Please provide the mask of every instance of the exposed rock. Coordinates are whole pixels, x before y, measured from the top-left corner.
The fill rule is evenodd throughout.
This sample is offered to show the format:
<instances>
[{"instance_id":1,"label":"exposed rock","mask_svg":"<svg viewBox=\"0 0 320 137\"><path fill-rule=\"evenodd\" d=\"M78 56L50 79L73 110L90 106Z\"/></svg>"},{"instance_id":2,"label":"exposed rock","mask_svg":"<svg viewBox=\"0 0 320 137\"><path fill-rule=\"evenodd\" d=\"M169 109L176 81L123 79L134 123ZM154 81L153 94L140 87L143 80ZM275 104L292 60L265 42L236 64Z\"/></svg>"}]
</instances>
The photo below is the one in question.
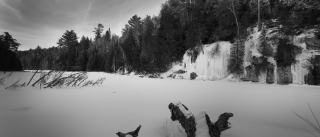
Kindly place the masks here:
<instances>
[{"instance_id":1,"label":"exposed rock","mask_svg":"<svg viewBox=\"0 0 320 137\"><path fill-rule=\"evenodd\" d=\"M183 74L187 72L188 71L181 70L177 70L179 71L176 71L169 75L168 78L177 78L175 79L180 78L181 78L181 76L178 74ZM182 78L183 78L184 77L182 77Z\"/></svg>"},{"instance_id":2,"label":"exposed rock","mask_svg":"<svg viewBox=\"0 0 320 137\"><path fill-rule=\"evenodd\" d=\"M244 81L250 81L251 73L250 74L251 69L251 65L250 65L246 67L245 68L246 73L243 79L241 80Z\"/></svg>"},{"instance_id":3,"label":"exposed rock","mask_svg":"<svg viewBox=\"0 0 320 137\"><path fill-rule=\"evenodd\" d=\"M188 109L187 107L179 102L175 104L171 103L169 104L169 108L171 112L171 119L174 121L178 120L179 122L185 130L186 134L187 132L187 137L195 137L197 133L198 134L202 134L200 135L206 134L210 136L211 137L220 137L222 131L226 130L230 128L231 128L230 124L228 121L230 117L234 117L232 113L227 113L227 112L220 115L218 120L214 123L212 123L208 115L204 112L201 113L195 117ZM209 130L197 129L196 127L200 128L206 125L203 125L199 126L199 125L204 123L199 123L202 121L196 121L199 119L204 119L205 117L207 128L208 126ZM207 132L209 133L201 133L203 132Z\"/></svg>"},{"instance_id":4,"label":"exposed rock","mask_svg":"<svg viewBox=\"0 0 320 137\"><path fill-rule=\"evenodd\" d=\"M147 77L150 78L157 78L160 77L156 74L151 74Z\"/></svg>"},{"instance_id":5,"label":"exposed rock","mask_svg":"<svg viewBox=\"0 0 320 137\"><path fill-rule=\"evenodd\" d=\"M168 76L166 77L170 78L173 78L177 75L173 73Z\"/></svg>"},{"instance_id":6,"label":"exposed rock","mask_svg":"<svg viewBox=\"0 0 320 137\"><path fill-rule=\"evenodd\" d=\"M311 63L308 69L309 71L309 73L305 76L304 81L305 79L306 84L313 85L320 85L320 55L315 56L313 59L312 58L309 62Z\"/></svg>"},{"instance_id":7,"label":"exposed rock","mask_svg":"<svg viewBox=\"0 0 320 137\"><path fill-rule=\"evenodd\" d=\"M247 73L246 78L248 80L254 82L259 82L259 80L258 76L255 71L255 66L252 64L250 65L245 68Z\"/></svg>"},{"instance_id":8,"label":"exposed rock","mask_svg":"<svg viewBox=\"0 0 320 137\"><path fill-rule=\"evenodd\" d=\"M277 82L278 84L282 84L283 85L292 83L292 79L291 66L286 66L288 67L277 67Z\"/></svg>"},{"instance_id":9,"label":"exposed rock","mask_svg":"<svg viewBox=\"0 0 320 137\"><path fill-rule=\"evenodd\" d=\"M257 64L261 64L263 60L263 59L264 58L260 57L253 56L252 58L252 62L251 63L256 65Z\"/></svg>"},{"instance_id":10,"label":"exposed rock","mask_svg":"<svg viewBox=\"0 0 320 137\"><path fill-rule=\"evenodd\" d=\"M315 37L310 38L306 37L305 40L307 47L308 50L320 50L320 40Z\"/></svg>"},{"instance_id":11,"label":"exposed rock","mask_svg":"<svg viewBox=\"0 0 320 137\"><path fill-rule=\"evenodd\" d=\"M183 74L187 72L187 71L182 70L178 70L178 71L174 73L179 74Z\"/></svg>"},{"instance_id":12,"label":"exposed rock","mask_svg":"<svg viewBox=\"0 0 320 137\"><path fill-rule=\"evenodd\" d=\"M123 66L121 67L120 67L116 73L120 75L124 75L125 74L125 70Z\"/></svg>"},{"instance_id":13,"label":"exposed rock","mask_svg":"<svg viewBox=\"0 0 320 137\"><path fill-rule=\"evenodd\" d=\"M190 75L190 79L193 80L198 76L195 72L192 72Z\"/></svg>"},{"instance_id":14,"label":"exposed rock","mask_svg":"<svg viewBox=\"0 0 320 137\"><path fill-rule=\"evenodd\" d=\"M266 83L269 84L273 84L274 82L274 71L275 65L269 62L268 63L267 68L267 72Z\"/></svg>"}]
</instances>

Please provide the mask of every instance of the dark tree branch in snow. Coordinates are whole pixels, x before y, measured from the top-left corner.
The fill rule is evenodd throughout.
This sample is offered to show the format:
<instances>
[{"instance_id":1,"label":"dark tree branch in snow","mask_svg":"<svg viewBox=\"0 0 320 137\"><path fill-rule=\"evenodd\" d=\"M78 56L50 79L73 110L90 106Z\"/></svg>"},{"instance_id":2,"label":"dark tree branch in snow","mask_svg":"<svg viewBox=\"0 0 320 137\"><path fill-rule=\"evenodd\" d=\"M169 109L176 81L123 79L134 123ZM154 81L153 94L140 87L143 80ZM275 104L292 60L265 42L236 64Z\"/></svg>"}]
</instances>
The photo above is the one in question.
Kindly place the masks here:
<instances>
[{"instance_id":1,"label":"dark tree branch in snow","mask_svg":"<svg viewBox=\"0 0 320 137\"><path fill-rule=\"evenodd\" d=\"M138 134L140 130L141 126L140 124L139 127L134 131L129 132L125 133L120 132L116 133L119 137L126 137L126 135L131 135L133 137L138 137Z\"/></svg>"},{"instance_id":2,"label":"dark tree branch in snow","mask_svg":"<svg viewBox=\"0 0 320 137\"><path fill-rule=\"evenodd\" d=\"M34 86L40 81L48 75L53 72L55 71L53 70L44 75L34 83L31 85Z\"/></svg>"},{"instance_id":3,"label":"dark tree branch in snow","mask_svg":"<svg viewBox=\"0 0 320 137\"><path fill-rule=\"evenodd\" d=\"M39 70L36 70L36 71L33 75L29 81L27 85L29 85L31 81Z\"/></svg>"},{"instance_id":4,"label":"dark tree branch in snow","mask_svg":"<svg viewBox=\"0 0 320 137\"><path fill-rule=\"evenodd\" d=\"M226 130L230 128L231 128L230 124L228 121L230 117L234 117L232 113L227 113L227 112L220 115L218 119L215 123L212 123L208 115L204 113L200 113L198 116L194 116L188 109L187 107L179 102L175 104L171 103L169 104L169 108L171 112L171 119L174 121L178 120L179 122L185 130L187 137L195 137L196 135L196 131L198 130L203 132L207 131L205 130L197 129L197 122L199 122L202 120L197 121L197 119L200 119L205 118L209 130L207 134L211 137L220 137L222 131Z\"/></svg>"}]
</instances>

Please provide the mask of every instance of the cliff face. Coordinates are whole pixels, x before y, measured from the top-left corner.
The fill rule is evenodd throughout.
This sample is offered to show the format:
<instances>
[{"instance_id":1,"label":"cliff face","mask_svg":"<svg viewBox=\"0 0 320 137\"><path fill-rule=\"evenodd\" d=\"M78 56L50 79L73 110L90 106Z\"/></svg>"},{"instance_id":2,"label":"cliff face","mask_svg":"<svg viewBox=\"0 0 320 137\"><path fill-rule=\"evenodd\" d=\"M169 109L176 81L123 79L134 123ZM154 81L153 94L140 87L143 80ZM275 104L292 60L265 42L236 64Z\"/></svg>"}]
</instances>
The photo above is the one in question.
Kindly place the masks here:
<instances>
[{"instance_id":1,"label":"cliff face","mask_svg":"<svg viewBox=\"0 0 320 137\"><path fill-rule=\"evenodd\" d=\"M296 57L297 63L296 63L291 66L291 70L293 75L293 83L299 84L303 84L307 83L306 78L306 76L310 73L308 68L312 67L313 68L314 67L312 63L311 65L310 59L316 58L320 56L320 40L316 37L312 31L308 31L310 32L306 32L294 38L294 44L301 47L303 52Z\"/></svg>"},{"instance_id":2,"label":"cliff face","mask_svg":"<svg viewBox=\"0 0 320 137\"><path fill-rule=\"evenodd\" d=\"M274 77L272 83L285 84L293 83L296 84L306 84L306 77L309 73L309 67L313 67L309 60L316 57L320 55L319 48L320 50L320 44L319 46L320 41L314 36L314 32L311 30L297 36L293 36L293 45L300 47L303 51L295 57L296 62L290 66L286 67L278 67L275 60L275 56L266 57L262 57L261 51L258 50L261 48L261 44L259 41L259 37L261 36L261 32L256 32L250 35L246 41L245 44L244 69L245 68L244 72L247 80L256 82L268 83L268 78ZM260 72L258 76L257 74L255 79L249 76L251 73L249 68L255 68L256 64L254 62L253 58L267 58L269 64L275 66L270 68L274 69L273 70L273 75L266 72ZM278 44L275 42L270 40L273 36L267 33L266 37L267 41L275 54L277 52Z\"/></svg>"},{"instance_id":3,"label":"cliff face","mask_svg":"<svg viewBox=\"0 0 320 137\"><path fill-rule=\"evenodd\" d=\"M268 29L264 32L253 30L244 42L244 49L243 66L244 70L242 80L247 81L266 83L271 84L275 83L280 84L288 84L292 83L297 84L308 84L307 80L315 79L314 74L318 74L319 69L315 69L315 72L309 72L311 67L313 69L316 67L310 61L309 59L320 58L320 40L315 36L313 31L308 31L292 38L292 44L301 48L301 53L295 56L295 62L291 66L281 67L277 66L276 55L279 43L274 37L278 37L276 33L271 33L273 29ZM223 42L221 41L210 44L200 46L187 50L183 57L182 62L173 65L173 68L163 75L163 77L169 77L177 79L191 79L214 80L220 80L225 78L229 75L228 68L228 61L230 57L230 50L233 45L229 42ZM264 45L261 39L264 34ZM267 51L269 55L265 55ZM266 49L266 45L269 47Z\"/></svg>"}]
</instances>

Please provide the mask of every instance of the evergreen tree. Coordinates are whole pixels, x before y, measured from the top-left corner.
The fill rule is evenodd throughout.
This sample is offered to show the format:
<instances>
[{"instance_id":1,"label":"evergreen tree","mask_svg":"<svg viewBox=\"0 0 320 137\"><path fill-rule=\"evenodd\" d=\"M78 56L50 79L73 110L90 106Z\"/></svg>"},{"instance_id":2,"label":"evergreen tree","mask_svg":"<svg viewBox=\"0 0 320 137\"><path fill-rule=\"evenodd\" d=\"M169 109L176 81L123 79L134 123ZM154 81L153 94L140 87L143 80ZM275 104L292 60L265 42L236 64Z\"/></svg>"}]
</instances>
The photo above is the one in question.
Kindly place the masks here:
<instances>
[{"instance_id":1,"label":"evergreen tree","mask_svg":"<svg viewBox=\"0 0 320 137\"><path fill-rule=\"evenodd\" d=\"M98 27L93 29L95 30L93 31L95 34L95 40L99 39L100 37L101 39L101 35L103 31L104 26L102 24L98 24Z\"/></svg>"},{"instance_id":2,"label":"evergreen tree","mask_svg":"<svg viewBox=\"0 0 320 137\"><path fill-rule=\"evenodd\" d=\"M183 55L186 50L186 47L184 46L183 35L184 33L181 25L179 19L176 18L173 13L169 6L170 5L164 4L160 12L161 16L160 21L160 26L158 32L158 36L160 40L164 42L163 49L160 49L166 51L163 53L165 53L169 56L169 60L164 62L172 62L176 61L181 60Z\"/></svg>"},{"instance_id":3,"label":"evergreen tree","mask_svg":"<svg viewBox=\"0 0 320 137\"><path fill-rule=\"evenodd\" d=\"M8 32L4 32L4 34L2 35L0 35L0 71L18 71L22 70L21 62L20 60L17 56L15 52L17 52L17 50L20 45L17 41L16 39L12 38L12 37Z\"/></svg>"},{"instance_id":4,"label":"evergreen tree","mask_svg":"<svg viewBox=\"0 0 320 137\"><path fill-rule=\"evenodd\" d=\"M243 64L244 48L244 43L243 43L239 40L238 40L234 42L231 48L230 56L228 62L228 69L229 73L233 74L237 77L239 78L243 73Z\"/></svg>"},{"instance_id":5,"label":"evergreen tree","mask_svg":"<svg viewBox=\"0 0 320 137\"><path fill-rule=\"evenodd\" d=\"M79 53L76 61L77 69L81 71L86 71L86 68L88 60L88 56L87 51L89 47L90 42L88 38L85 38L83 35L82 37L79 44Z\"/></svg>"},{"instance_id":6,"label":"evergreen tree","mask_svg":"<svg viewBox=\"0 0 320 137\"><path fill-rule=\"evenodd\" d=\"M106 31L105 36L105 40L107 41L111 41L111 32L110 28Z\"/></svg>"},{"instance_id":7,"label":"evergreen tree","mask_svg":"<svg viewBox=\"0 0 320 137\"><path fill-rule=\"evenodd\" d=\"M65 49L66 50L60 53L63 54L59 56L65 56L65 60L61 60L61 62L66 62L61 64L61 65L65 67L62 69L68 70L72 70L74 66L75 68L76 56L76 47L78 46L78 42L77 40L78 38L76 34L73 30L69 31L67 30L62 36L57 43L59 48L61 49Z\"/></svg>"},{"instance_id":8,"label":"evergreen tree","mask_svg":"<svg viewBox=\"0 0 320 137\"><path fill-rule=\"evenodd\" d=\"M133 69L128 71L139 71L141 69L140 66L140 52L141 52L139 47L137 46L136 41L134 37L134 33L132 28L130 28L128 32L127 37L123 43L123 47L124 51L126 54L129 67L129 68Z\"/></svg>"}]
</instances>

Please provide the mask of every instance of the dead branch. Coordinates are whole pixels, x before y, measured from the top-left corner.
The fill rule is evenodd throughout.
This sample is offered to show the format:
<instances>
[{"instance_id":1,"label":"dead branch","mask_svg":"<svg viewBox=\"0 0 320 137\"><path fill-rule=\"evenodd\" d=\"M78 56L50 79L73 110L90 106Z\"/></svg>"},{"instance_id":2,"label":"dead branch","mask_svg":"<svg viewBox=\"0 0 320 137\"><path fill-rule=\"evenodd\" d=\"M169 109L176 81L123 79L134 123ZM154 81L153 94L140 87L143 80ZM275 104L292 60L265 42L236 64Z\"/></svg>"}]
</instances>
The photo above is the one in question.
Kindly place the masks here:
<instances>
[{"instance_id":1,"label":"dead branch","mask_svg":"<svg viewBox=\"0 0 320 137\"><path fill-rule=\"evenodd\" d=\"M119 137L126 137L126 135L131 135L133 137L138 137L138 134L140 130L141 126L140 124L139 127L134 131L129 132L125 133L120 132L116 133Z\"/></svg>"},{"instance_id":2,"label":"dead branch","mask_svg":"<svg viewBox=\"0 0 320 137\"><path fill-rule=\"evenodd\" d=\"M179 122L185 130L186 134L187 132L187 137L195 137L197 129L196 128L197 123L195 119L195 116L189 111L187 107L179 102L174 104L172 103L169 104L169 108L171 112L171 119L174 121L178 120ZM199 119L205 118L206 120L207 125L209 129L209 133L210 137L220 137L222 131L226 130L230 128L231 128L230 124L228 121L230 117L234 117L232 113L227 113L227 112L220 115L218 119L215 123L212 123L208 115L203 112L204 113L200 113L197 117L196 115L197 119L201 118ZM205 132L200 130L199 130L201 132Z\"/></svg>"},{"instance_id":3,"label":"dead branch","mask_svg":"<svg viewBox=\"0 0 320 137\"><path fill-rule=\"evenodd\" d=\"M34 86L45 77L51 73L55 71L53 70L51 70L51 71L44 75L40 78L34 83L31 85Z\"/></svg>"},{"instance_id":4,"label":"dead branch","mask_svg":"<svg viewBox=\"0 0 320 137\"><path fill-rule=\"evenodd\" d=\"M32 76L27 85L28 86L29 85L31 81L39 70L36 70L36 72L34 72L33 76Z\"/></svg>"},{"instance_id":5,"label":"dead branch","mask_svg":"<svg viewBox=\"0 0 320 137\"><path fill-rule=\"evenodd\" d=\"M82 82L83 83L87 78L88 80L88 77L85 77L84 79L80 81L80 83L76 86L80 86Z\"/></svg>"}]
</instances>

